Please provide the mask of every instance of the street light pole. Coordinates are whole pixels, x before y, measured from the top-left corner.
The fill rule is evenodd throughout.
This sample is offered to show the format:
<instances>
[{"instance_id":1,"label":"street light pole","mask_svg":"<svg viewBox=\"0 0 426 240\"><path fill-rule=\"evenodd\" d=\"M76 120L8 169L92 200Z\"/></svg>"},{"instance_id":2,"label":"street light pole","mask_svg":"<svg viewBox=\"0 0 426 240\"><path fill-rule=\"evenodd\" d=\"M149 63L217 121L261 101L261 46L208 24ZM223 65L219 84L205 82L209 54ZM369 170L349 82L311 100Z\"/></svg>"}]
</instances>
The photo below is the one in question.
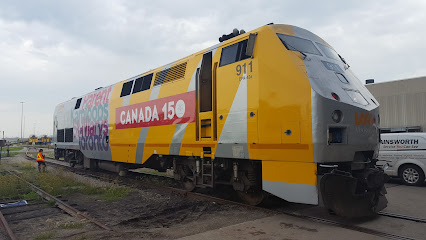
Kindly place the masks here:
<instances>
[{"instance_id":1,"label":"street light pole","mask_svg":"<svg viewBox=\"0 0 426 240\"><path fill-rule=\"evenodd\" d=\"M21 142L23 138L23 131L22 133L23 129L23 106L24 102L19 102L22 104L21 119Z\"/></svg>"}]
</instances>

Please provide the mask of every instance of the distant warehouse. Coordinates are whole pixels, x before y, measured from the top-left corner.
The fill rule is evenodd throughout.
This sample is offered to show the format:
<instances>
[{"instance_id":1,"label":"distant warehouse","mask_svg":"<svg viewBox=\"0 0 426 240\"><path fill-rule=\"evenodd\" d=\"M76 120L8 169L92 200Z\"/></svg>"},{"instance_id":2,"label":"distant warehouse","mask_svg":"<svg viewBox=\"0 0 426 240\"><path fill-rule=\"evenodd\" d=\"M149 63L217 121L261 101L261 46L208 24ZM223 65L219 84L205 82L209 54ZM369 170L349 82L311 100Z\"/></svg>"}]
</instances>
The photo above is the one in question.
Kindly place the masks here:
<instances>
[{"instance_id":1,"label":"distant warehouse","mask_svg":"<svg viewBox=\"0 0 426 240\"><path fill-rule=\"evenodd\" d=\"M424 77L398 80L394 81L378 83L371 83L366 85L367 88L380 103L380 124L382 132L422 132L426 130L426 76Z\"/></svg>"}]
</instances>

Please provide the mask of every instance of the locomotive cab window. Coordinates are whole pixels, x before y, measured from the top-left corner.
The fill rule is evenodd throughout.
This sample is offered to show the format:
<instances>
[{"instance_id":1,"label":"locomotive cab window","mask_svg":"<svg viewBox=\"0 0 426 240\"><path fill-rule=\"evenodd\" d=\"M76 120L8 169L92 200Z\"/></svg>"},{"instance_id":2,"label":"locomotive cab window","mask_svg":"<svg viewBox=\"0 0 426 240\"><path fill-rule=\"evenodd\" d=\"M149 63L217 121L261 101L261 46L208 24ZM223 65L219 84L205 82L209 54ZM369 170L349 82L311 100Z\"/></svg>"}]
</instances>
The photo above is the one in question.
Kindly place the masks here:
<instances>
[{"instance_id":1,"label":"locomotive cab window","mask_svg":"<svg viewBox=\"0 0 426 240\"><path fill-rule=\"evenodd\" d=\"M337 77L342 83L349 84L349 82L343 74L341 73L336 72L336 75Z\"/></svg>"},{"instance_id":2,"label":"locomotive cab window","mask_svg":"<svg viewBox=\"0 0 426 240\"><path fill-rule=\"evenodd\" d=\"M153 75L151 72L151 74L141 77L135 80L135 84L134 85L132 94L136 93L150 89L152 79Z\"/></svg>"},{"instance_id":3,"label":"locomotive cab window","mask_svg":"<svg viewBox=\"0 0 426 240\"><path fill-rule=\"evenodd\" d=\"M76 103L75 108L75 109L79 109L79 106L80 108L82 98L79 98Z\"/></svg>"},{"instance_id":4,"label":"locomotive cab window","mask_svg":"<svg viewBox=\"0 0 426 240\"><path fill-rule=\"evenodd\" d=\"M340 60L338 55L336 51L323 44L316 42L319 47L325 55L329 58L335 59L336 60Z\"/></svg>"},{"instance_id":5,"label":"locomotive cab window","mask_svg":"<svg viewBox=\"0 0 426 240\"><path fill-rule=\"evenodd\" d=\"M125 83L124 82L120 96L121 97L129 95L132 89L133 83L135 81L130 81Z\"/></svg>"},{"instance_id":6,"label":"locomotive cab window","mask_svg":"<svg viewBox=\"0 0 426 240\"><path fill-rule=\"evenodd\" d=\"M246 51L248 39L242 41L223 48L220 62L219 67L234 63L245 59L250 58L250 56L246 55Z\"/></svg>"},{"instance_id":7,"label":"locomotive cab window","mask_svg":"<svg viewBox=\"0 0 426 240\"><path fill-rule=\"evenodd\" d=\"M305 53L313 54L322 56L318 49L315 46L310 40L305 39L301 38L277 33L277 34L281 41L288 50L293 51L299 51Z\"/></svg>"}]
</instances>

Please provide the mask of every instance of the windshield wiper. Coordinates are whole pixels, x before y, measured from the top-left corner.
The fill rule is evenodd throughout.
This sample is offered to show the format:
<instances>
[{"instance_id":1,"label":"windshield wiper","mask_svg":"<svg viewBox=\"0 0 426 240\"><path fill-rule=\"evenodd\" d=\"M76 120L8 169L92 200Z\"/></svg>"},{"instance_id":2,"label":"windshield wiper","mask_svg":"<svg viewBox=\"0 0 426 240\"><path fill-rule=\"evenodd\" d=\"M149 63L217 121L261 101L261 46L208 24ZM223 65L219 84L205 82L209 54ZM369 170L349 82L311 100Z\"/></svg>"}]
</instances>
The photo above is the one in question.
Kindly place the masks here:
<instances>
[{"instance_id":1,"label":"windshield wiper","mask_svg":"<svg viewBox=\"0 0 426 240\"><path fill-rule=\"evenodd\" d=\"M341 60L347 67L347 69L350 67L349 64L348 65L343 57L342 58L340 54L338 54L338 55Z\"/></svg>"},{"instance_id":2,"label":"windshield wiper","mask_svg":"<svg viewBox=\"0 0 426 240\"><path fill-rule=\"evenodd\" d=\"M283 43L287 49L291 50L292 49L299 52L300 53L304 56L303 59L304 60L307 56L306 54L292 46L281 39L280 39Z\"/></svg>"}]
</instances>

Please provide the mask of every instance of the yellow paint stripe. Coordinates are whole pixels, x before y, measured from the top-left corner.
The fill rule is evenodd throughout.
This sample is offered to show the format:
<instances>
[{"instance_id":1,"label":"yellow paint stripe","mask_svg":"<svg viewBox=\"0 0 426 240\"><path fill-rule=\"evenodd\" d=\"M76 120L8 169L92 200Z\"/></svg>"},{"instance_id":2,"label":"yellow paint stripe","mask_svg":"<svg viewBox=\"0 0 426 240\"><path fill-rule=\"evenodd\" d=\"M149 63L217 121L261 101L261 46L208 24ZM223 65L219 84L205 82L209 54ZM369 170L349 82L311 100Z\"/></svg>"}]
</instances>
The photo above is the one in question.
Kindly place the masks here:
<instances>
[{"instance_id":1,"label":"yellow paint stripe","mask_svg":"<svg viewBox=\"0 0 426 240\"><path fill-rule=\"evenodd\" d=\"M183 144L180 146L185 147L214 147L217 145L215 144L208 144L200 143L196 143L194 144Z\"/></svg>"},{"instance_id":2,"label":"yellow paint stripe","mask_svg":"<svg viewBox=\"0 0 426 240\"><path fill-rule=\"evenodd\" d=\"M154 143L147 143L146 142L145 147L170 147L170 144L166 144Z\"/></svg>"},{"instance_id":3,"label":"yellow paint stripe","mask_svg":"<svg viewBox=\"0 0 426 240\"><path fill-rule=\"evenodd\" d=\"M109 144L112 146L119 146L132 147L136 147L136 144L129 144L119 143L115 143L113 144Z\"/></svg>"},{"instance_id":4,"label":"yellow paint stripe","mask_svg":"<svg viewBox=\"0 0 426 240\"><path fill-rule=\"evenodd\" d=\"M253 149L298 149L305 150L309 149L309 145L307 144L249 144L250 148Z\"/></svg>"}]
</instances>

